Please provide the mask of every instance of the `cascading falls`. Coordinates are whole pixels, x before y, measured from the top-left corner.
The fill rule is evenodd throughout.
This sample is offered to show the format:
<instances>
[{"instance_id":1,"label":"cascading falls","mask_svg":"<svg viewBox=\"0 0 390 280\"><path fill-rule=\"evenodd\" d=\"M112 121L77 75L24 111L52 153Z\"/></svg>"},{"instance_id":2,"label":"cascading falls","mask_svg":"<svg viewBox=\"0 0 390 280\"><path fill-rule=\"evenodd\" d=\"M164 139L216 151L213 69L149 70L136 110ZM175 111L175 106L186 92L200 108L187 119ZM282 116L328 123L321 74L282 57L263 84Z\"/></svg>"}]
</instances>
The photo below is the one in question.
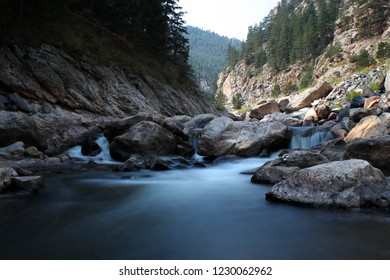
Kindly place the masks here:
<instances>
[{"instance_id":1,"label":"cascading falls","mask_svg":"<svg viewBox=\"0 0 390 280\"><path fill-rule=\"evenodd\" d=\"M290 149L309 149L332 139L333 139L332 133L328 130L321 127L315 126L304 126L300 127L289 127L293 134L290 144Z\"/></svg>"},{"instance_id":2,"label":"cascading falls","mask_svg":"<svg viewBox=\"0 0 390 280\"><path fill-rule=\"evenodd\" d=\"M195 128L191 130L189 134L189 141L192 145L195 151L195 153L193 157L196 160L202 160L203 158L202 156L198 155L197 151L198 147L199 141L200 136L203 130L202 128Z\"/></svg>"},{"instance_id":3,"label":"cascading falls","mask_svg":"<svg viewBox=\"0 0 390 280\"><path fill-rule=\"evenodd\" d=\"M111 158L109 150L109 143L107 138L103 136L101 136L96 140L96 144L101 148L101 152L94 156L86 156L82 154L82 146L76 146L68 150L67 154L72 158L82 159L87 161L92 160L97 163L108 164L114 164L118 163Z\"/></svg>"}]
</instances>

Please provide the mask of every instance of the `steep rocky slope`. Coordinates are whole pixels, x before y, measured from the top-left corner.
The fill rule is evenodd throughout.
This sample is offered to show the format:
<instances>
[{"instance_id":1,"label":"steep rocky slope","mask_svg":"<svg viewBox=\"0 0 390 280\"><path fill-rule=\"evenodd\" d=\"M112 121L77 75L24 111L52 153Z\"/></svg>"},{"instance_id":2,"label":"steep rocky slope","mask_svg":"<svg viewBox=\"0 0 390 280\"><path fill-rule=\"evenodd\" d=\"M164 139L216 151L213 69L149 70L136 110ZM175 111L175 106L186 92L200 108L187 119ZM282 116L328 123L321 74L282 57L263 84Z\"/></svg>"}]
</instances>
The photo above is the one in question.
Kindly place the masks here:
<instances>
[{"instance_id":1,"label":"steep rocky slope","mask_svg":"<svg viewBox=\"0 0 390 280\"><path fill-rule=\"evenodd\" d=\"M375 58L378 49L378 45L382 42L389 43L390 37L390 16L387 17L387 26L382 33L374 36L367 36L363 38L359 32L359 24L371 11L366 2L357 1L343 0L341 5L339 17L335 25L333 42L328 47L332 46L337 49L336 53L330 56L325 53L316 58L311 66L306 63L299 63L291 65L280 71L276 72L266 63L260 71L252 65L248 65L244 60L240 61L235 67L229 67L219 75L218 86L217 92L221 92L226 98L226 107L231 110L233 106L232 102L235 95L240 94L245 102L246 107L253 105L264 99L271 97L273 87L278 86L281 90L282 95L287 93L285 89L292 85L298 86L300 80L308 71L312 71L312 77L317 84L326 81L338 80L352 75L356 70L356 65L350 62L351 55L357 55L363 50L367 50L370 55ZM297 13L305 9L305 5L307 1L302 1L301 5L296 9ZM388 2L382 6L388 10ZM380 66L386 59L377 62Z\"/></svg>"},{"instance_id":2,"label":"steep rocky slope","mask_svg":"<svg viewBox=\"0 0 390 280\"><path fill-rule=\"evenodd\" d=\"M168 116L179 115L192 115L215 111L207 98L194 87L179 91L161 83L151 77L142 78L135 76L126 75L117 65L106 66L96 65L92 57L85 55L80 59L71 56L62 50L53 46L44 44L37 48L26 46L18 46L2 47L0 51L0 146L5 146L18 141L24 141L26 145L33 145L50 154L55 154L88 138L101 132L105 125L115 119L133 115L143 112Z\"/></svg>"}]
</instances>

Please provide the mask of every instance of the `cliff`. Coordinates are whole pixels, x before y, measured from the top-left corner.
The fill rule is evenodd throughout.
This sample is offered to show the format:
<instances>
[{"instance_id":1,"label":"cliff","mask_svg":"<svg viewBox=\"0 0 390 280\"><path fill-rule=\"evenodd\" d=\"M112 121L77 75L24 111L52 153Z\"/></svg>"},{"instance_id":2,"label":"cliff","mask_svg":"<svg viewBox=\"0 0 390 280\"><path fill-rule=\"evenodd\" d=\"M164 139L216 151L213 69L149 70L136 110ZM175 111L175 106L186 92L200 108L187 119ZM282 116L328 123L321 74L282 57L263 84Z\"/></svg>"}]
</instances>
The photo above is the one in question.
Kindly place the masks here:
<instances>
[{"instance_id":1,"label":"cliff","mask_svg":"<svg viewBox=\"0 0 390 280\"><path fill-rule=\"evenodd\" d=\"M80 58L75 58L63 50L50 45L43 44L39 47L19 46L2 47L0 51L0 146L5 146L21 140L28 146L32 145L49 154L59 153L68 147L78 144L86 138L99 133L106 124L116 119L134 115L141 112L168 116L179 115L192 115L215 111L206 96L201 93L195 86L181 90L177 90L149 76L141 77L126 74L120 67L113 63L109 67L96 64L91 56L84 55Z\"/></svg>"}]
</instances>

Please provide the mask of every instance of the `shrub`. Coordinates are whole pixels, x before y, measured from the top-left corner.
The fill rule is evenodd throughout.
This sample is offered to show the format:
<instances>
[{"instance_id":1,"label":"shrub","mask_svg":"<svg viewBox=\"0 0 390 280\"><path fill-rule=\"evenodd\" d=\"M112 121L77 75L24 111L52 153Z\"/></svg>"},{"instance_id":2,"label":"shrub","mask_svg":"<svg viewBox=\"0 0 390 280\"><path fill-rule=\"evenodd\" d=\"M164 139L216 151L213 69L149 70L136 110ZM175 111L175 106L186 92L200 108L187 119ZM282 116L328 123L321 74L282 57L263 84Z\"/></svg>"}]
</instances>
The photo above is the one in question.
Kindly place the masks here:
<instances>
[{"instance_id":1,"label":"shrub","mask_svg":"<svg viewBox=\"0 0 390 280\"><path fill-rule=\"evenodd\" d=\"M378 50L376 54L377 59L386 59L390 58L390 43L380 42L378 46Z\"/></svg>"},{"instance_id":2,"label":"shrub","mask_svg":"<svg viewBox=\"0 0 390 280\"><path fill-rule=\"evenodd\" d=\"M226 96L221 92L223 91L218 91L213 97L213 101L215 106L217 110L222 111L226 111L225 105L227 100L226 101Z\"/></svg>"},{"instance_id":3,"label":"shrub","mask_svg":"<svg viewBox=\"0 0 390 280\"><path fill-rule=\"evenodd\" d=\"M272 88L271 93L272 97L278 97L281 93L281 89L279 85L277 84Z\"/></svg>"},{"instance_id":4,"label":"shrub","mask_svg":"<svg viewBox=\"0 0 390 280\"><path fill-rule=\"evenodd\" d=\"M244 104L244 101L242 97L241 93L238 93L234 95L233 96L232 100L233 108L237 110L241 109Z\"/></svg>"},{"instance_id":5,"label":"shrub","mask_svg":"<svg viewBox=\"0 0 390 280\"><path fill-rule=\"evenodd\" d=\"M357 68L359 69L370 66L371 65L376 63L375 59L369 54L367 50L363 50L357 55L351 55L350 60L351 63L355 63Z\"/></svg>"},{"instance_id":6,"label":"shrub","mask_svg":"<svg viewBox=\"0 0 390 280\"><path fill-rule=\"evenodd\" d=\"M326 50L325 55L326 58L338 57L339 56L342 54L342 50L340 45L339 44L333 45L329 45Z\"/></svg>"},{"instance_id":7,"label":"shrub","mask_svg":"<svg viewBox=\"0 0 390 280\"><path fill-rule=\"evenodd\" d=\"M310 73L306 73L300 78L299 85L299 89L307 88L312 82L312 77Z\"/></svg>"},{"instance_id":8,"label":"shrub","mask_svg":"<svg viewBox=\"0 0 390 280\"><path fill-rule=\"evenodd\" d=\"M298 87L290 81L286 84L286 85L284 89L284 92L288 94L292 94L291 93L298 90Z\"/></svg>"}]
</instances>

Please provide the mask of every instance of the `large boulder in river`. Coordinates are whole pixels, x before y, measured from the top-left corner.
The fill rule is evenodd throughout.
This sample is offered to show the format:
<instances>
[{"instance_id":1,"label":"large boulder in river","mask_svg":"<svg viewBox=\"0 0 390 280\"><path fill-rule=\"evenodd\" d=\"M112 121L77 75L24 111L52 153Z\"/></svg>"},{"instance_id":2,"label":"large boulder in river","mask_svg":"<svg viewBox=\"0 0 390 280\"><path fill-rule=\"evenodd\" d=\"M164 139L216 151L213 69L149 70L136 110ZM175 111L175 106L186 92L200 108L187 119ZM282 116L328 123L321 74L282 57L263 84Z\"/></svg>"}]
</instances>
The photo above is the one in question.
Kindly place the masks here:
<instances>
[{"instance_id":1,"label":"large boulder in river","mask_svg":"<svg viewBox=\"0 0 390 280\"><path fill-rule=\"evenodd\" d=\"M375 167L381 169L386 176L390 176L390 136L383 136L366 139L359 139L351 142L347 144L343 157L344 160L351 159L362 159L367 161Z\"/></svg>"},{"instance_id":2,"label":"large boulder in river","mask_svg":"<svg viewBox=\"0 0 390 280\"><path fill-rule=\"evenodd\" d=\"M234 121L226 117L219 117L211 121L205 128L199 140L198 152L200 155L216 157L226 155L235 155L247 157L259 155L264 149L278 149L287 146L291 138L291 134L286 126L279 122L268 122L264 123L260 122L254 122Z\"/></svg>"},{"instance_id":3,"label":"large boulder in river","mask_svg":"<svg viewBox=\"0 0 390 280\"><path fill-rule=\"evenodd\" d=\"M379 136L388 135L388 130L386 126L382 123L379 117L375 116L370 116L364 118L352 129L344 140L347 142L360 138L369 138Z\"/></svg>"},{"instance_id":4,"label":"large boulder in river","mask_svg":"<svg viewBox=\"0 0 390 280\"><path fill-rule=\"evenodd\" d=\"M317 152L308 150L294 150L284 154L271 161L269 161L257 170L251 179L252 183L269 183L273 184L281 181L286 179L302 168L305 168L329 162L328 158L322 155Z\"/></svg>"},{"instance_id":5,"label":"large boulder in river","mask_svg":"<svg viewBox=\"0 0 390 280\"><path fill-rule=\"evenodd\" d=\"M288 112L292 112L297 111L305 107L310 107L313 101L314 101L327 96L333 89L331 85L329 83L325 82L324 83L317 87L308 89L302 92L295 95L291 98L289 103L286 107L285 111Z\"/></svg>"},{"instance_id":6,"label":"large boulder in river","mask_svg":"<svg viewBox=\"0 0 390 280\"><path fill-rule=\"evenodd\" d=\"M120 161L126 161L132 154L155 155L170 155L175 154L177 146L175 137L167 130L154 122L146 121L141 121L129 129L126 133L115 138L114 139L110 146L110 152L112 159Z\"/></svg>"},{"instance_id":7,"label":"large boulder in river","mask_svg":"<svg viewBox=\"0 0 390 280\"><path fill-rule=\"evenodd\" d=\"M250 113L250 117L253 118L259 119L260 120L267 115L277 112L281 112L280 107L277 101L273 99L272 100L266 101L263 102L258 105L257 105L251 109Z\"/></svg>"},{"instance_id":8,"label":"large boulder in river","mask_svg":"<svg viewBox=\"0 0 390 280\"><path fill-rule=\"evenodd\" d=\"M271 190L266 194L266 198L270 200L277 200L294 203L316 206L341 207L345 208L360 207L368 205L373 205L377 206L381 205L381 194L389 190L386 178L380 170L375 168L366 161L355 159L344 161L337 161L323 164L300 170L296 172L289 178L273 186Z\"/></svg>"}]
</instances>

